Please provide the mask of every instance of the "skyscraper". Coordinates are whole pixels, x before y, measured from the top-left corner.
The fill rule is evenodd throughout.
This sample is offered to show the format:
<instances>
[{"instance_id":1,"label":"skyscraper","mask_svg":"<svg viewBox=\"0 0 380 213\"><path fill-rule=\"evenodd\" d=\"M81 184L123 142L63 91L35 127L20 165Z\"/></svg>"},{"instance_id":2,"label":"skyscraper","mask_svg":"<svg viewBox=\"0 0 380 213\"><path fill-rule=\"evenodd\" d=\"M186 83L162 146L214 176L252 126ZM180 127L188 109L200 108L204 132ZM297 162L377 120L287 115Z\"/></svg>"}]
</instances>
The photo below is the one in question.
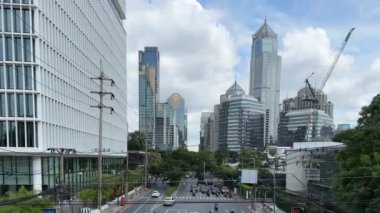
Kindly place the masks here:
<instances>
[{"instance_id":1,"label":"skyscraper","mask_svg":"<svg viewBox=\"0 0 380 213\"><path fill-rule=\"evenodd\" d=\"M103 113L103 172L111 173L110 168L114 168L114 172L121 172L123 158L112 153L126 151L127 126L126 99L126 86L127 82L126 67L126 32L122 23L125 18L125 6L123 0L103 1L72 1L2 0L0 4L0 83L0 153L0 165L8 165L0 167L0 195L9 190L13 191L23 185L38 191L56 187L59 179L59 154L47 152L48 148L74 148L78 154L65 161L65 180L72 192L89 183L96 175L97 162L96 155L98 147L99 110L90 106L99 104L97 96L90 93L92 91L99 91L99 82L91 79L99 76L101 68L100 61L105 75L115 81L115 88L105 83L104 88L115 95L117 103L105 100L104 105L113 107L115 114Z\"/></svg>"},{"instance_id":2,"label":"skyscraper","mask_svg":"<svg viewBox=\"0 0 380 213\"><path fill-rule=\"evenodd\" d=\"M186 148L186 140L187 122L185 110L185 101L178 93L174 93L168 98L167 102L157 104L155 133L156 137L155 140L156 144L156 148L163 150L174 150L178 148Z\"/></svg>"},{"instance_id":3,"label":"skyscraper","mask_svg":"<svg viewBox=\"0 0 380 213\"><path fill-rule=\"evenodd\" d=\"M235 82L220 98L219 115L219 119L218 126L219 124L218 148L226 148L231 151L240 152L242 148L252 147L259 148L264 147L266 138L268 134L265 123L265 111L261 103L258 102L257 99L250 95L246 95L244 90Z\"/></svg>"},{"instance_id":4,"label":"skyscraper","mask_svg":"<svg viewBox=\"0 0 380 213\"><path fill-rule=\"evenodd\" d=\"M277 53L278 51L278 45L277 36L267 23L266 19L263 24L253 36L250 73L250 81L249 94L255 97L258 101L262 103L264 108L266 111L266 116L269 133L269 138L266 139L266 143L277 141L277 131L279 119L279 108L280 86L280 80L281 58Z\"/></svg>"},{"instance_id":5,"label":"skyscraper","mask_svg":"<svg viewBox=\"0 0 380 213\"><path fill-rule=\"evenodd\" d=\"M180 94L176 93L174 93L169 97L167 101L173 111L173 115L176 122L175 122L177 126L178 130L178 147L184 148L186 147L187 139L187 122L185 105L185 101Z\"/></svg>"},{"instance_id":6,"label":"skyscraper","mask_svg":"<svg viewBox=\"0 0 380 213\"><path fill-rule=\"evenodd\" d=\"M139 78L139 128L140 132L144 133L146 139L149 147L155 148L155 135L156 115L156 111L157 105L159 101L159 80L160 76L159 57L159 52L157 47L145 47L143 51L139 51L139 62L138 66Z\"/></svg>"},{"instance_id":7,"label":"skyscraper","mask_svg":"<svg viewBox=\"0 0 380 213\"><path fill-rule=\"evenodd\" d=\"M203 112L201 113L200 130L200 145L199 149L201 150L205 150L207 146L206 145L206 140L205 136L206 132L206 125L212 112Z\"/></svg>"}]
</instances>

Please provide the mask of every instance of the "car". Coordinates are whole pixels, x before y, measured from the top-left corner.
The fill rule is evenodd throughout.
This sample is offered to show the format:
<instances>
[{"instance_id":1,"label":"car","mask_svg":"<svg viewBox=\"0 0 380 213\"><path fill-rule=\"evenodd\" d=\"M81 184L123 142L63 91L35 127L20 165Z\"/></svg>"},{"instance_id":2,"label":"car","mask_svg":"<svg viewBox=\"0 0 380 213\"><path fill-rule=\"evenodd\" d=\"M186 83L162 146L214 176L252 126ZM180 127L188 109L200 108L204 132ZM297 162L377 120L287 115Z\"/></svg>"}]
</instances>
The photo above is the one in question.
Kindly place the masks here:
<instances>
[{"instance_id":1,"label":"car","mask_svg":"<svg viewBox=\"0 0 380 213\"><path fill-rule=\"evenodd\" d=\"M166 206L173 206L175 203L175 199L172 197L165 197L163 201L163 205Z\"/></svg>"},{"instance_id":2,"label":"car","mask_svg":"<svg viewBox=\"0 0 380 213\"><path fill-rule=\"evenodd\" d=\"M160 193L156 190L154 191L153 191L151 196L152 198L156 198L160 197Z\"/></svg>"},{"instance_id":3,"label":"car","mask_svg":"<svg viewBox=\"0 0 380 213\"><path fill-rule=\"evenodd\" d=\"M205 193L209 190L205 187L203 187L201 190L202 193Z\"/></svg>"}]
</instances>

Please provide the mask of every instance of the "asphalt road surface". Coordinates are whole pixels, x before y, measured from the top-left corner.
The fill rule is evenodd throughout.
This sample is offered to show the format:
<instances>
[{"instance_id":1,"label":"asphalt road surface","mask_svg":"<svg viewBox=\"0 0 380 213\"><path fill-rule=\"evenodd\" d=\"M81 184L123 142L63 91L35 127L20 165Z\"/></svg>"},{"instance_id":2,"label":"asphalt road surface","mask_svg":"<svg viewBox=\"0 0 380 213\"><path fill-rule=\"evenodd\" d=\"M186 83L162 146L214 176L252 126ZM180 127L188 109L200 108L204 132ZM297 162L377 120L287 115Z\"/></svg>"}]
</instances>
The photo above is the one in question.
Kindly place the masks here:
<instances>
[{"instance_id":1,"label":"asphalt road surface","mask_svg":"<svg viewBox=\"0 0 380 213\"><path fill-rule=\"evenodd\" d=\"M236 213L247 213L251 212L248 209L249 204L240 202L234 198L226 197L222 195L217 196L215 195L209 195L208 197L206 193L197 192L194 197L190 191L191 185L196 184L197 180L190 178L186 178L182 180L182 181L177 191L174 195L176 201L175 205L171 206L162 206L163 201L165 185L158 185L155 190L158 190L161 194L160 198L151 198L149 194L144 197L140 198L136 203L125 209L122 213L167 213L204 213L214 212L230 213L232 209ZM218 203L219 209L215 212L214 207L215 203Z\"/></svg>"}]
</instances>

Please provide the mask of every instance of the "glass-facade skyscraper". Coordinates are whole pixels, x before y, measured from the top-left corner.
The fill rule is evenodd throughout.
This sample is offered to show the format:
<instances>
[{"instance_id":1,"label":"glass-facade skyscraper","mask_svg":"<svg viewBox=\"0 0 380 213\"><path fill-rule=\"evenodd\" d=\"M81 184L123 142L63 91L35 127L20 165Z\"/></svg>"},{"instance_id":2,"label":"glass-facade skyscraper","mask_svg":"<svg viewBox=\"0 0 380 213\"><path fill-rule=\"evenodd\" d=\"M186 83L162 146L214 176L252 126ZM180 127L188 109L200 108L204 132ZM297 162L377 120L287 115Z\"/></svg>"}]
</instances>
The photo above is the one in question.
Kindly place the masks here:
<instances>
[{"instance_id":1,"label":"glass-facade skyscraper","mask_svg":"<svg viewBox=\"0 0 380 213\"><path fill-rule=\"evenodd\" d=\"M138 66L139 78L139 128L140 132L144 133L147 143L150 148L155 148L155 139L156 111L157 105L159 101L159 90L160 68L160 60L159 51L157 47L145 47L143 51L139 51L139 62Z\"/></svg>"},{"instance_id":2,"label":"glass-facade skyscraper","mask_svg":"<svg viewBox=\"0 0 380 213\"><path fill-rule=\"evenodd\" d=\"M265 20L263 25L259 29L253 36L250 73L250 81L249 94L255 97L258 101L262 103L266 113L266 124L269 132L269 136L264 143L277 142L277 132L279 120L279 108L280 86L280 80L281 58L277 53L278 51L278 43L277 36L267 23Z\"/></svg>"},{"instance_id":3,"label":"glass-facade skyscraper","mask_svg":"<svg viewBox=\"0 0 380 213\"><path fill-rule=\"evenodd\" d=\"M187 123L185 107L185 100L177 93L173 93L167 100L167 102L157 104L156 123L156 128L155 132L156 138L155 137L156 144L156 148L163 150L174 150L178 148L187 148Z\"/></svg>"},{"instance_id":4,"label":"glass-facade skyscraper","mask_svg":"<svg viewBox=\"0 0 380 213\"><path fill-rule=\"evenodd\" d=\"M178 93L174 93L169 97L167 101L173 111L173 115L174 117L175 123L178 129L178 147L185 148L186 148L187 144L187 121L186 116L185 101L183 97L179 94Z\"/></svg>"}]
</instances>

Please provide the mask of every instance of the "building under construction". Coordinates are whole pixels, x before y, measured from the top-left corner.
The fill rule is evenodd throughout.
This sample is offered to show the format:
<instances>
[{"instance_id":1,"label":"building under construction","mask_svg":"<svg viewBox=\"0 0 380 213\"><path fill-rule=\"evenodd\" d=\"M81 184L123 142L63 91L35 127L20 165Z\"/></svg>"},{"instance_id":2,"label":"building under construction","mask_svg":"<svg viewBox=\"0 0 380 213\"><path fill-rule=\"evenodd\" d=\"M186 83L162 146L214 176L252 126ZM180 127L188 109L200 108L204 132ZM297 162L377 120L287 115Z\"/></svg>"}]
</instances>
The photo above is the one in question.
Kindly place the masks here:
<instances>
[{"instance_id":1,"label":"building under construction","mask_svg":"<svg viewBox=\"0 0 380 213\"><path fill-rule=\"evenodd\" d=\"M333 118L333 103L328 100L327 95L320 90L311 89L315 92L315 96L318 101L315 101L309 97L313 97L310 89L306 87L299 90L295 98L288 98L283 101L282 110L280 114L280 119L278 131L278 145L285 146L292 146L293 142L312 141L330 141L333 134L334 127Z\"/></svg>"},{"instance_id":2,"label":"building under construction","mask_svg":"<svg viewBox=\"0 0 380 213\"><path fill-rule=\"evenodd\" d=\"M333 120L333 104L327 99L327 95L323 91L323 90L333 71L351 35L355 28L351 28L345 38L326 75L319 89L313 88L310 84L308 79L314 74L314 72L307 78L305 80L305 87L298 91L297 97L283 100L283 102L278 131L278 144L282 146L292 146L293 142L330 141L333 134L334 127Z\"/></svg>"}]
</instances>

